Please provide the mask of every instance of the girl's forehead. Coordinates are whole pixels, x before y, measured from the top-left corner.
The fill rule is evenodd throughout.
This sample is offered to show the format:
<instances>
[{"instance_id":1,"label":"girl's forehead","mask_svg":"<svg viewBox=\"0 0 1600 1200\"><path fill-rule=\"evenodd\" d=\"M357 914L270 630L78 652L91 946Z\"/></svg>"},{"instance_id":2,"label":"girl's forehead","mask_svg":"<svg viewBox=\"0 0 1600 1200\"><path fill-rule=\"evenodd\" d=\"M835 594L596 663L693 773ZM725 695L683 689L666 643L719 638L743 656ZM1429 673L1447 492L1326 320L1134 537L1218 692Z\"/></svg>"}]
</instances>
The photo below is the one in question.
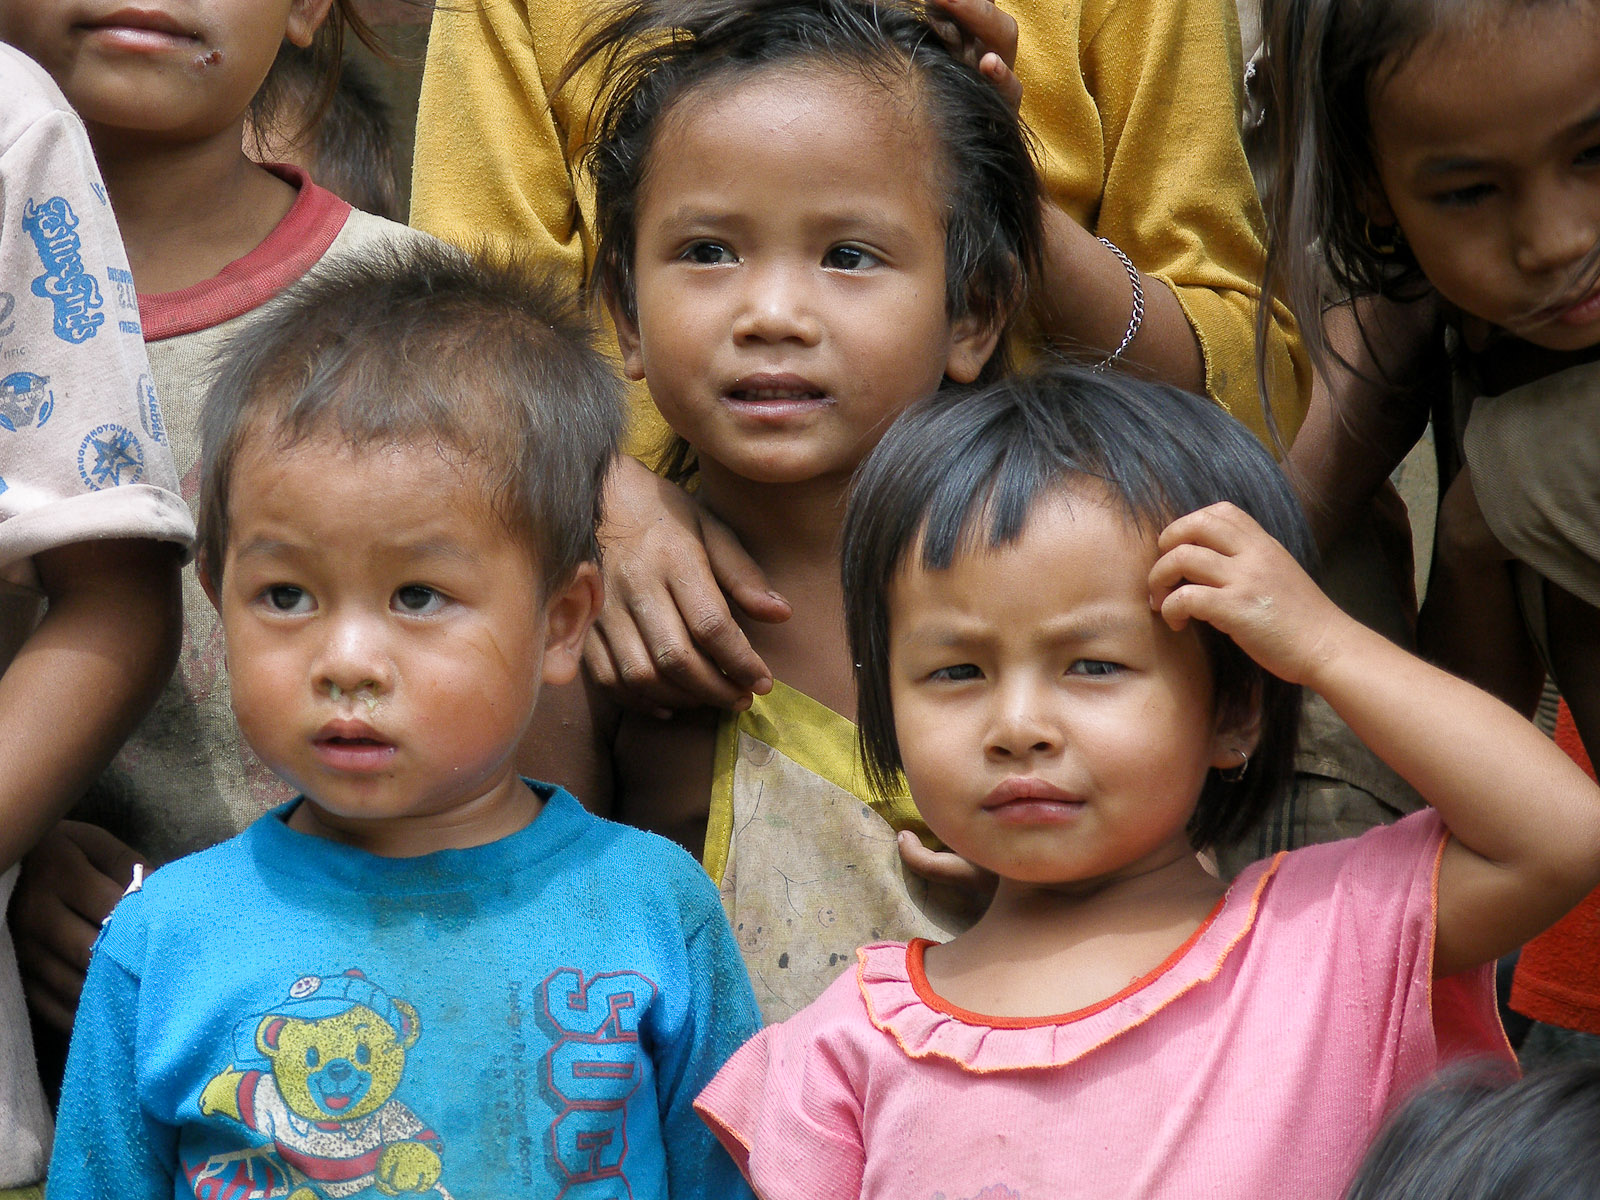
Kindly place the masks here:
<instances>
[{"instance_id":1,"label":"girl's forehead","mask_svg":"<svg viewBox=\"0 0 1600 1200\"><path fill-rule=\"evenodd\" d=\"M829 122L865 138L890 137L898 141L914 139L924 151L935 146L924 100L924 91L913 72L863 60L857 63L818 59L798 59L770 64L729 66L692 84L676 97L658 120L654 145L705 125L732 119L752 127L770 121L777 131L814 113L825 113Z\"/></svg>"}]
</instances>

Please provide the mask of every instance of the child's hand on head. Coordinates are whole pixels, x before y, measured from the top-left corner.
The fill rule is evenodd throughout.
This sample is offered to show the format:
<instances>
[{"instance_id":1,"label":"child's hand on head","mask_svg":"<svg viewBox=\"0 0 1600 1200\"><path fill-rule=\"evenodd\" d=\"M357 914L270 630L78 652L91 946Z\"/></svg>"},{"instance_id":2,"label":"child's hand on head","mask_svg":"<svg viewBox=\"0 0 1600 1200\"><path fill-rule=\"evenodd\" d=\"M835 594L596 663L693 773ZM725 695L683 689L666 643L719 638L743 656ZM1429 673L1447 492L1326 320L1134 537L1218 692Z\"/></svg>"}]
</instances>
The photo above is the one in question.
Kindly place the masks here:
<instances>
[{"instance_id":1,"label":"child's hand on head","mask_svg":"<svg viewBox=\"0 0 1600 1200\"><path fill-rule=\"evenodd\" d=\"M952 52L977 70L995 86L1013 110L1019 109L1023 92L1023 85L1014 72L1018 43L1018 28L1016 20L989 0L933 0L928 11L928 19Z\"/></svg>"},{"instance_id":2,"label":"child's hand on head","mask_svg":"<svg viewBox=\"0 0 1600 1200\"><path fill-rule=\"evenodd\" d=\"M753 649L731 613L729 599L752 619L783 622L791 614L787 601L770 589L764 576L730 531L682 490L625 456L619 459L608 483L606 519L601 531L606 603L586 643L585 664L590 677L625 706L668 716L672 710L711 705L722 707L747 706L752 693L764 694L771 689L771 673Z\"/></svg>"},{"instance_id":3,"label":"child's hand on head","mask_svg":"<svg viewBox=\"0 0 1600 1200\"><path fill-rule=\"evenodd\" d=\"M1283 546L1265 532L1255 520L1232 504L1223 502L1190 513L1170 523L1157 539L1160 556L1149 574L1151 604L1174 630L1183 628L1191 619L1203 621L1230 637L1261 666L1289 682L1305 683L1318 665L1336 653L1337 632L1348 619L1323 593Z\"/></svg>"}]
</instances>

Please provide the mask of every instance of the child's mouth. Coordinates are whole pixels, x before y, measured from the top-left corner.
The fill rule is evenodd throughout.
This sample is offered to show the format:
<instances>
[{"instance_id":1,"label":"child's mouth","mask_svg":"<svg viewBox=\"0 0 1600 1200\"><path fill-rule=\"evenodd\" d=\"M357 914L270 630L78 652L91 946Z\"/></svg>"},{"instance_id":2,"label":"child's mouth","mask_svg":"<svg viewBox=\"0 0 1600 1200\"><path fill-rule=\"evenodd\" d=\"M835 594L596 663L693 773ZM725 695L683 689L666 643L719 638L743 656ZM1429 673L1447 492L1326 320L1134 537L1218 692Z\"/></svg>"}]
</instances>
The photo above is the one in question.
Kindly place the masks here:
<instances>
[{"instance_id":1,"label":"child's mouth","mask_svg":"<svg viewBox=\"0 0 1600 1200\"><path fill-rule=\"evenodd\" d=\"M313 738L314 753L323 764L336 770L362 772L378 771L386 768L396 754L396 747L375 734L373 730L356 727L341 728L336 724L321 731Z\"/></svg>"},{"instance_id":2,"label":"child's mouth","mask_svg":"<svg viewBox=\"0 0 1600 1200\"><path fill-rule=\"evenodd\" d=\"M106 41L126 50L156 52L178 48L189 49L199 40L199 34L162 12L154 10L127 8L86 23L80 27Z\"/></svg>"}]
</instances>

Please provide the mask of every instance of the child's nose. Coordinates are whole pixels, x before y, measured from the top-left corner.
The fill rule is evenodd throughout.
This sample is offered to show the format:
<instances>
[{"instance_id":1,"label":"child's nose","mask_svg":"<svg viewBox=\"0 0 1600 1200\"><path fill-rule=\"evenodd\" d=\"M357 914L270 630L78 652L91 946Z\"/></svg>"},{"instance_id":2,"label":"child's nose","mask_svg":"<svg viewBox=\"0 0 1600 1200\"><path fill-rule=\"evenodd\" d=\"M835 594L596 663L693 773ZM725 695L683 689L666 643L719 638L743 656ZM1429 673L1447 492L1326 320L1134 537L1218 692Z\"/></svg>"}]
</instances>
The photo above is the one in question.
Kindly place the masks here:
<instances>
[{"instance_id":1,"label":"child's nose","mask_svg":"<svg viewBox=\"0 0 1600 1200\"><path fill-rule=\"evenodd\" d=\"M349 695L381 696L391 690L395 679L395 667L388 654L379 622L361 617L335 618L330 624L327 639L314 666L314 687L336 699Z\"/></svg>"},{"instance_id":2,"label":"child's nose","mask_svg":"<svg viewBox=\"0 0 1600 1200\"><path fill-rule=\"evenodd\" d=\"M1518 268L1529 274L1543 274L1573 268L1592 252L1600 235L1600 213L1587 193L1575 196L1568 189L1551 186L1532 196L1519 207L1516 256Z\"/></svg>"},{"instance_id":3,"label":"child's nose","mask_svg":"<svg viewBox=\"0 0 1600 1200\"><path fill-rule=\"evenodd\" d=\"M780 264L766 266L752 265L747 274L747 280L733 328L735 340L741 342L777 342L792 341L805 345L815 344L821 336L821 324L814 299L805 283L805 272Z\"/></svg>"},{"instance_id":4,"label":"child's nose","mask_svg":"<svg viewBox=\"0 0 1600 1200\"><path fill-rule=\"evenodd\" d=\"M1053 708L1035 686L1022 683L996 688L986 751L992 758L1009 759L1052 755L1060 751L1064 743L1061 725Z\"/></svg>"}]
</instances>

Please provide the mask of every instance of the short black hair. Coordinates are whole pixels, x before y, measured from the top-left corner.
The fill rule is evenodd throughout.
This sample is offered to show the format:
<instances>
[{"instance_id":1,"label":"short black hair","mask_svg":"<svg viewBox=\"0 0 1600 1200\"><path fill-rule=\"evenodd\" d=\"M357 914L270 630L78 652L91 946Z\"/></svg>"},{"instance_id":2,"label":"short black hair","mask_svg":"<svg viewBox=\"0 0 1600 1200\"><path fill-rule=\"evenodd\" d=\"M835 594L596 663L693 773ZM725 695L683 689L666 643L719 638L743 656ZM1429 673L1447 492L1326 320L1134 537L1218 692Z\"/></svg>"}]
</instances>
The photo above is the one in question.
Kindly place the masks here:
<instances>
[{"instance_id":1,"label":"short black hair","mask_svg":"<svg viewBox=\"0 0 1600 1200\"><path fill-rule=\"evenodd\" d=\"M547 595L583 563L596 560L602 488L622 430L622 384L610 362L597 350L575 295L522 264L493 262L418 235L412 240L335 264L291 291L228 343L201 413L202 459L200 542L204 567L219 581L228 539L230 482L239 453L249 439L268 435L285 452L308 438L334 432L354 448L421 442L447 447L485 469L497 514L533 550Z\"/></svg>"},{"instance_id":2,"label":"short black hair","mask_svg":"<svg viewBox=\"0 0 1600 1200\"><path fill-rule=\"evenodd\" d=\"M1564 1064L1532 1073L1519 1082L1509 1067L1470 1067L1455 1072L1410 1100L1380 1134L1347 1192L1345 1200L1593 1200L1600 1161L1600 1062Z\"/></svg>"},{"instance_id":3,"label":"short black hair","mask_svg":"<svg viewBox=\"0 0 1600 1200\"><path fill-rule=\"evenodd\" d=\"M914 551L926 569L945 570L960 552L1015 542L1037 501L1059 488L1087 481L1104 488L1137 528L1154 538L1172 519L1214 503L1231 500L1312 570L1316 553L1304 516L1281 470L1248 430L1209 401L1180 389L1117 373L1054 365L973 390L950 389L906 409L858 470L844 525L842 552L847 629L857 676L859 740L868 781L884 793L894 789L902 763L889 691L889 587ZM1243 780L1232 782L1210 772L1187 832L1196 848L1231 839L1254 825L1278 798L1292 775L1301 690L1263 670L1228 637L1202 624L1200 631L1211 669L1218 713L1242 719L1260 713L1260 739Z\"/></svg>"},{"instance_id":4,"label":"short black hair","mask_svg":"<svg viewBox=\"0 0 1600 1200\"><path fill-rule=\"evenodd\" d=\"M980 380L996 378L1005 369L1005 331L1025 298L1027 280L1041 259L1043 236L1039 180L1022 122L992 84L946 48L921 7L891 0L630 0L610 14L584 41L565 70L564 81L585 70L600 70L606 81L591 120L584 162L595 183L598 245L593 281L630 318L636 317L634 274L636 213L658 131L674 107L699 88L801 63L841 67L890 87L910 83L929 132L943 153L946 223L946 306L951 320L973 314L1003 335Z\"/></svg>"}]
</instances>

